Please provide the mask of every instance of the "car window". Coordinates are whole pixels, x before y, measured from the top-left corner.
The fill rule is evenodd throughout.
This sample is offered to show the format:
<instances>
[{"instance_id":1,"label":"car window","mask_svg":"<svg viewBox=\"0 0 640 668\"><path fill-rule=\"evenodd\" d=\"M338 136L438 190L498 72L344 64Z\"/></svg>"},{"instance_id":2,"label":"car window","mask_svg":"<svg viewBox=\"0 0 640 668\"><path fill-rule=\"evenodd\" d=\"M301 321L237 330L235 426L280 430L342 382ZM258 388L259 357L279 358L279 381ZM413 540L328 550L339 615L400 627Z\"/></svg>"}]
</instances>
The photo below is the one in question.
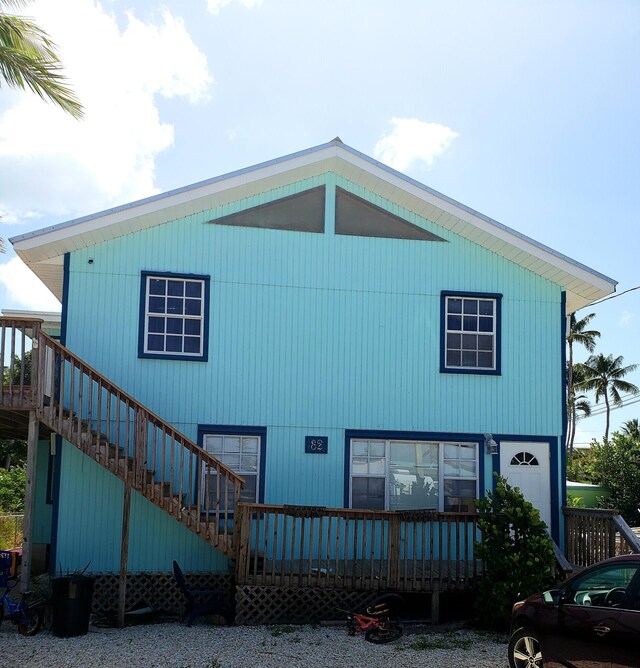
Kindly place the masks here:
<instances>
[{"instance_id":1,"label":"car window","mask_svg":"<svg viewBox=\"0 0 640 668\"><path fill-rule=\"evenodd\" d=\"M626 565L605 567L578 577L571 581L562 591L564 602L576 605L614 607L618 607L624 598L631 583L638 570L638 565Z\"/></svg>"}]
</instances>

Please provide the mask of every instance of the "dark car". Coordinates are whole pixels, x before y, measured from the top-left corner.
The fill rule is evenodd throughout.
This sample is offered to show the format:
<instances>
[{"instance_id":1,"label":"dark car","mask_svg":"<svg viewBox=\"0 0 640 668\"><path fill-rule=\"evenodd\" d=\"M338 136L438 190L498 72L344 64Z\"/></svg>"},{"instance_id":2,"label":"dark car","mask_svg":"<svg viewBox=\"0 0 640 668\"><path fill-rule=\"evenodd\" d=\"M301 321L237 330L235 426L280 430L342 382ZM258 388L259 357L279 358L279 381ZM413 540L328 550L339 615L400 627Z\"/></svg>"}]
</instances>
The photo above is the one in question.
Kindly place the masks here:
<instances>
[{"instance_id":1,"label":"dark car","mask_svg":"<svg viewBox=\"0 0 640 668\"><path fill-rule=\"evenodd\" d=\"M558 588L534 595L514 605L509 646L509 661L511 668L618 668L640 668L640 555L626 555L604 561L585 569L565 582Z\"/></svg>"}]
</instances>

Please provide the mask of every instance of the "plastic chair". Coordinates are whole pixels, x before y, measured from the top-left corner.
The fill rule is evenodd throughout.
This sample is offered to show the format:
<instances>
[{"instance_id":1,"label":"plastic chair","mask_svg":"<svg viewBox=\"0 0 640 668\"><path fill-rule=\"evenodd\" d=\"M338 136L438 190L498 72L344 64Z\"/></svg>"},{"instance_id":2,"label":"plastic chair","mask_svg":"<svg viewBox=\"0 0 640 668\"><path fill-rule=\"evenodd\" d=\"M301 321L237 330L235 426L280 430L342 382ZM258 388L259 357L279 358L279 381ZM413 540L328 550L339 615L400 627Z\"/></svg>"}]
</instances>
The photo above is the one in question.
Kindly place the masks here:
<instances>
[{"instance_id":1,"label":"plastic chair","mask_svg":"<svg viewBox=\"0 0 640 668\"><path fill-rule=\"evenodd\" d=\"M215 589L197 589L188 587L184 575L177 562L173 560L173 570L176 583L179 589L183 594L186 600L185 612L181 620L187 619L187 626L190 627L195 619L200 616L218 614L224 617L227 623L230 619L229 612L224 599L224 591Z\"/></svg>"}]
</instances>

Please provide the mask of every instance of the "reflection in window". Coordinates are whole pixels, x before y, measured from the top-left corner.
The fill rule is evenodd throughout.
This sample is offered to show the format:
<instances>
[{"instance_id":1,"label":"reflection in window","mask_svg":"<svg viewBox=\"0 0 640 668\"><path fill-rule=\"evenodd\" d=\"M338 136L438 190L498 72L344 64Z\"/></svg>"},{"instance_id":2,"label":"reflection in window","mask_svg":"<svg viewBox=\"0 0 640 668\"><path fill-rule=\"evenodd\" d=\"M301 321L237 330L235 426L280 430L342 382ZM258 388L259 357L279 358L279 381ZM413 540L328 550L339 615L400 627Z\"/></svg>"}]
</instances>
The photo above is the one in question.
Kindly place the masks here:
<instances>
[{"instance_id":1,"label":"reflection in window","mask_svg":"<svg viewBox=\"0 0 640 668\"><path fill-rule=\"evenodd\" d=\"M477 495L477 445L473 443L454 443L421 441L352 439L351 444L351 508L401 510L428 509L453 512L473 512Z\"/></svg>"}]
</instances>

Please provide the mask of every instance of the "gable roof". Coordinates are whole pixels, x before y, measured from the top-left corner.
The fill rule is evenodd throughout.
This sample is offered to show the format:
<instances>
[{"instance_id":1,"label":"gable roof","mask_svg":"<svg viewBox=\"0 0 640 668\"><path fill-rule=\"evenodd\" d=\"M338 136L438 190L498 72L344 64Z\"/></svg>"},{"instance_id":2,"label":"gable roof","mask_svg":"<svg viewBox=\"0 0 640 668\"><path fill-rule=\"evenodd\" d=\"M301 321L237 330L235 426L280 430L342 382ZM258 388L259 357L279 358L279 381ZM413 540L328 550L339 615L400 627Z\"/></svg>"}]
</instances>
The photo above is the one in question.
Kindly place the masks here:
<instances>
[{"instance_id":1,"label":"gable roof","mask_svg":"<svg viewBox=\"0 0 640 668\"><path fill-rule=\"evenodd\" d=\"M62 296L64 254L254 195L297 181L329 172L333 172L428 220L501 256L561 286L567 292L567 312L572 312L606 296L615 291L616 281L456 201L348 146L337 138L328 143L127 204L14 237L10 239L16 252L58 298Z\"/></svg>"}]
</instances>

